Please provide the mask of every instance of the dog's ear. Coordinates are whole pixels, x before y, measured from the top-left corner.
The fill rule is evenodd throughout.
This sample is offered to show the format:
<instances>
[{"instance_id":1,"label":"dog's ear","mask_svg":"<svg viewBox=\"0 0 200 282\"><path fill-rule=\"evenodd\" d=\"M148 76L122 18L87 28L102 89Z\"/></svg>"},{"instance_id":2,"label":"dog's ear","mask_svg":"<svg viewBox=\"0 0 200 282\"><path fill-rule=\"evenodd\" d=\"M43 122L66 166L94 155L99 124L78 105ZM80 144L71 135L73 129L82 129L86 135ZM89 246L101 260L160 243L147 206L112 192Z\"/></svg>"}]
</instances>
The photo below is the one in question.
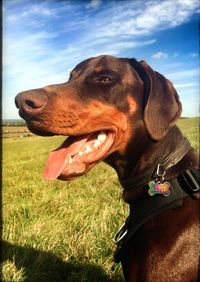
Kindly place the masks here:
<instances>
[{"instance_id":1,"label":"dog's ear","mask_svg":"<svg viewBox=\"0 0 200 282\"><path fill-rule=\"evenodd\" d=\"M155 71L144 61L137 62L134 60L130 63L138 73L144 84L144 121L146 129L149 135L153 140L158 141L164 138L169 130L169 129L173 127L177 120L181 116L182 107L177 93L171 82L159 73Z\"/></svg>"}]
</instances>

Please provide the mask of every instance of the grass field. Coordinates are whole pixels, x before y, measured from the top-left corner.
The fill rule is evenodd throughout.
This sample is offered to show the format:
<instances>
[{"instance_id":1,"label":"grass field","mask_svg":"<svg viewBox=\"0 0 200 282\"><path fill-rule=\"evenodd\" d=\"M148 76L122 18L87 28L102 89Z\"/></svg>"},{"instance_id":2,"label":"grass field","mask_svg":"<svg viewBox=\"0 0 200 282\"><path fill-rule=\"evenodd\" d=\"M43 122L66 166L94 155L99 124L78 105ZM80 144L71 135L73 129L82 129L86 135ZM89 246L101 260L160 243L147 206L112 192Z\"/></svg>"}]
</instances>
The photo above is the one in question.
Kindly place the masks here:
<instances>
[{"instance_id":1,"label":"grass field","mask_svg":"<svg viewBox=\"0 0 200 282\"><path fill-rule=\"evenodd\" d=\"M31 281L35 282L62 281L123 281L120 265L111 270L113 263L113 252L115 248L112 238L126 217L128 212L127 205L123 203L121 197L122 189L119 184L115 172L109 167L103 163L99 164L87 175L70 182L55 181L51 182L42 180L42 172L45 160L49 152L61 143L64 137L50 137L44 138L35 136L31 137L14 139L10 138L3 140L3 255L3 281L9 282L14 281ZM198 119L180 119L179 126L197 150L199 141Z\"/></svg>"}]
</instances>

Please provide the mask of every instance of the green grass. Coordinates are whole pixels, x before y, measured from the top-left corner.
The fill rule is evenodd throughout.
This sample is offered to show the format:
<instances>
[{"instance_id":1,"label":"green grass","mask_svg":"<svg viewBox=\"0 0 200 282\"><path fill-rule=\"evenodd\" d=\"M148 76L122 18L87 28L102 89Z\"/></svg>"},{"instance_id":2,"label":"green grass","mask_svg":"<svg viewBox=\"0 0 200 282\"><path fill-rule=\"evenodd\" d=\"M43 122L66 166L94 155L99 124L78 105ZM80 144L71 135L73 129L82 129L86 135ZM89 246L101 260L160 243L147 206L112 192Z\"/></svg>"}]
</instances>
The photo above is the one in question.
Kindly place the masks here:
<instances>
[{"instance_id":1,"label":"green grass","mask_svg":"<svg viewBox=\"0 0 200 282\"><path fill-rule=\"evenodd\" d=\"M113 252L115 248L112 238L128 214L128 208L121 198L122 189L119 184L115 172L110 167L103 163L96 166L88 175L69 182L56 181L50 182L42 180L42 172L45 160L49 152L61 143L62 137L29 137L21 139L9 139L3 140L3 245L3 281L35 281L56 281L124 281L120 265L111 271L113 263ZM179 125L194 147L198 149L198 119L179 120Z\"/></svg>"},{"instance_id":2,"label":"green grass","mask_svg":"<svg viewBox=\"0 0 200 282\"><path fill-rule=\"evenodd\" d=\"M199 126L200 118L196 117L197 118L181 119L179 120L177 125L178 125L184 135L185 136L186 136L191 143L195 150L199 151L199 133L200 128Z\"/></svg>"}]
</instances>

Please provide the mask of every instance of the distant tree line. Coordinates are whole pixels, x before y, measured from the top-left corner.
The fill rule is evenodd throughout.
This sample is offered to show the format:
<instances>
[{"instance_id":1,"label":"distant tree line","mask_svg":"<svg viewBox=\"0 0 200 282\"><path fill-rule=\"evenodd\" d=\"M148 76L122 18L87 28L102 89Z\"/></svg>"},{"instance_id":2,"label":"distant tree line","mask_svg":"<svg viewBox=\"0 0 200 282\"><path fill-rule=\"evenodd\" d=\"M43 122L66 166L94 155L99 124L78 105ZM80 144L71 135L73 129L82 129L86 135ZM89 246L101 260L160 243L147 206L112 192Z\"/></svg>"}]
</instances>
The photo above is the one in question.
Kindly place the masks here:
<instances>
[{"instance_id":1,"label":"distant tree line","mask_svg":"<svg viewBox=\"0 0 200 282\"><path fill-rule=\"evenodd\" d=\"M25 126L25 121L21 120L3 120L1 124L3 126Z\"/></svg>"}]
</instances>

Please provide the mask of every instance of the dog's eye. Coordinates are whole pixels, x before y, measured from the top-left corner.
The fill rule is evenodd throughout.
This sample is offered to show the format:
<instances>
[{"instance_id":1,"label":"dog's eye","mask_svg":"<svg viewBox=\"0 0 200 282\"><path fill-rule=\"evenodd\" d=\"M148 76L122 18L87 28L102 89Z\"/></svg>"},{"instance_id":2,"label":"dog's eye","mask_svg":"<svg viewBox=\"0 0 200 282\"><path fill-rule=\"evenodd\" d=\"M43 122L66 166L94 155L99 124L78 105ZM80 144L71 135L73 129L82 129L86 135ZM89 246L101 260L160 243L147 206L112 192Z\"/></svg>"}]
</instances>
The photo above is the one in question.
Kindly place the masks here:
<instances>
[{"instance_id":1,"label":"dog's eye","mask_svg":"<svg viewBox=\"0 0 200 282\"><path fill-rule=\"evenodd\" d=\"M112 82L112 78L108 76L101 76L99 79L100 82L104 84L108 84Z\"/></svg>"}]
</instances>

